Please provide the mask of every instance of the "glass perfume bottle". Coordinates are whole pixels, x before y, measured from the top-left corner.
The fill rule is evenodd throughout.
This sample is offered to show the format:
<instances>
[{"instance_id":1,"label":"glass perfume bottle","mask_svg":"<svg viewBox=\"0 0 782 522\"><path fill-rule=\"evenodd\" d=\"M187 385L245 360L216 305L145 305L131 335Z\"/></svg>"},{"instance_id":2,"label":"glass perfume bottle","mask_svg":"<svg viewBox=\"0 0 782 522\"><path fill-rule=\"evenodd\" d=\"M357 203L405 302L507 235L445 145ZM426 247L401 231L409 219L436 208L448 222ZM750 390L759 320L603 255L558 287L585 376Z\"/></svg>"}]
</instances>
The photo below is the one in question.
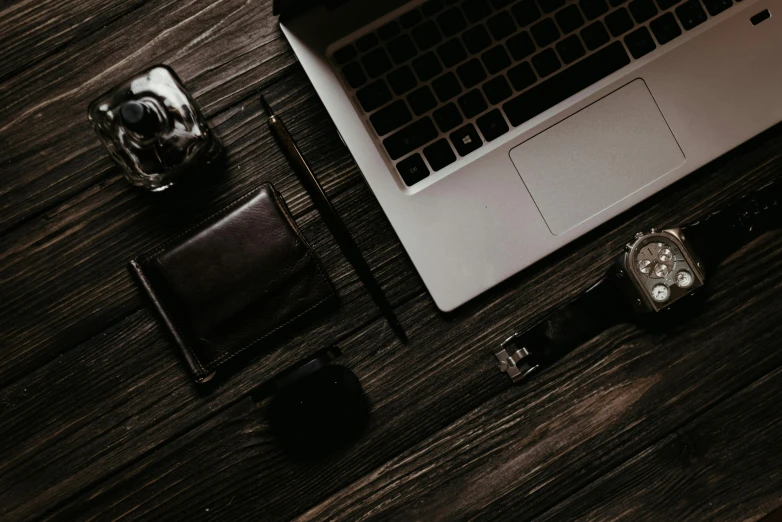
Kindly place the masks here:
<instances>
[{"instance_id":1,"label":"glass perfume bottle","mask_svg":"<svg viewBox=\"0 0 782 522\"><path fill-rule=\"evenodd\" d=\"M215 168L222 156L223 148L219 138L209 128L195 101L190 96L173 70L166 66L156 66L131 78L92 102L89 108L89 117L95 131L111 155L124 169L126 179L132 184L155 192L164 190L187 178L194 177Z\"/></svg>"}]
</instances>

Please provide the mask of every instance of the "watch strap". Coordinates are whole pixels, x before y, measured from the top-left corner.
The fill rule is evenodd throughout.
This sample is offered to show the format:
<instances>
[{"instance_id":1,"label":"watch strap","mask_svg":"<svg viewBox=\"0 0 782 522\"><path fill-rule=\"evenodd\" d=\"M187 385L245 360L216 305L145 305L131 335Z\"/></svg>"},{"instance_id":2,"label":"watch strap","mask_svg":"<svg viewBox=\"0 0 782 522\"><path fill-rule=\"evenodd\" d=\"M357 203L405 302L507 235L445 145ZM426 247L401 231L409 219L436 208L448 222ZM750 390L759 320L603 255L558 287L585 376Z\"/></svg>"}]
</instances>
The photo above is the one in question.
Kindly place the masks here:
<instances>
[{"instance_id":1,"label":"watch strap","mask_svg":"<svg viewBox=\"0 0 782 522\"><path fill-rule=\"evenodd\" d=\"M517 383L539 368L552 362L582 343L608 328L623 321L628 315L628 308L617 284L613 269L604 278L574 299L548 314L543 320L522 333L515 333L503 342L500 350L495 353L501 370L506 373Z\"/></svg>"},{"instance_id":2,"label":"watch strap","mask_svg":"<svg viewBox=\"0 0 782 522\"><path fill-rule=\"evenodd\" d=\"M770 230L782 227L782 182L774 181L738 200L727 207L712 213L694 223L681 227L685 237L694 247L695 252L704 264L707 271L712 270L733 253L749 242Z\"/></svg>"}]
</instances>

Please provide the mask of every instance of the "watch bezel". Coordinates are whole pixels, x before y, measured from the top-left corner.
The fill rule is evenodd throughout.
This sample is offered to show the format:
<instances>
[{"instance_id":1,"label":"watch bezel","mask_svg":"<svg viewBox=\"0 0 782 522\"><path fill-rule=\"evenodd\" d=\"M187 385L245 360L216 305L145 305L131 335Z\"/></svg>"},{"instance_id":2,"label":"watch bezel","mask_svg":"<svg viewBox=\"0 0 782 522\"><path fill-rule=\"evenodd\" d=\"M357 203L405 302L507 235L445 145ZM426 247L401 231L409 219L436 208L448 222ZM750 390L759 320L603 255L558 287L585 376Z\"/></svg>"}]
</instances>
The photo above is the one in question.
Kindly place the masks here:
<instances>
[{"instance_id":1,"label":"watch bezel","mask_svg":"<svg viewBox=\"0 0 782 522\"><path fill-rule=\"evenodd\" d=\"M624 287L625 292L631 300L635 310L639 312L659 312L667 309L679 301L680 297L675 300L662 303L654 301L645 289L644 283L634 268L632 260L637 253L639 246L646 243L653 238L660 238L673 244L684 256L684 260L693 272L694 280L688 292L684 297L688 297L696 290L704 285L706 280L703 270L703 265L680 227L658 231L653 229L647 233L637 233L632 243L628 243L624 252L620 257L617 275L625 282Z\"/></svg>"}]
</instances>

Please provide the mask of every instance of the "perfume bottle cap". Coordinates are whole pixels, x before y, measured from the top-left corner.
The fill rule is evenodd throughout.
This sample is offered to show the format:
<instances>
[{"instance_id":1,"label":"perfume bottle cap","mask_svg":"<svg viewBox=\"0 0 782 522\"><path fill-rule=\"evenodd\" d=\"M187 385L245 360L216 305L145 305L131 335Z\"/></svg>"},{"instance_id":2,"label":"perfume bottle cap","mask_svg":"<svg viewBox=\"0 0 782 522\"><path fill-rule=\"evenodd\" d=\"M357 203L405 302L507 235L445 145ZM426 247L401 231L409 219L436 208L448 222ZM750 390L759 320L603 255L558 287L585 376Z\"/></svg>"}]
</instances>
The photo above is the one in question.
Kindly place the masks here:
<instances>
[{"instance_id":1,"label":"perfume bottle cap","mask_svg":"<svg viewBox=\"0 0 782 522\"><path fill-rule=\"evenodd\" d=\"M132 131L144 136L152 136L158 133L160 129L161 123L158 117L150 107L146 103L131 100L123 103L119 113L123 124Z\"/></svg>"}]
</instances>

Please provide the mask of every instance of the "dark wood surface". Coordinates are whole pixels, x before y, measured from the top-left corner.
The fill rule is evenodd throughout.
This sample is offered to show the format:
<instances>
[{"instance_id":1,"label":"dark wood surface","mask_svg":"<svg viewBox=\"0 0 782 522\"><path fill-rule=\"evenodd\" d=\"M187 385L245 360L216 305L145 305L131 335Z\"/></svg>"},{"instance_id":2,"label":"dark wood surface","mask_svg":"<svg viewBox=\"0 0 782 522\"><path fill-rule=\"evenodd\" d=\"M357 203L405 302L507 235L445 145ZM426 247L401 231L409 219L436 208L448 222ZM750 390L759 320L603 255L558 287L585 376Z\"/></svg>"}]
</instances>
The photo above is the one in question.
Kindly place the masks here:
<instances>
[{"instance_id":1,"label":"dark wood surface","mask_svg":"<svg viewBox=\"0 0 782 522\"><path fill-rule=\"evenodd\" d=\"M685 222L714 209L782 174L782 126L768 131L451 314L438 312L279 30L266 0L59 0L8 0L0 6L0 503L0 520L173 519L199 520L380 519L412 520L499 519L756 520L782 507L782 341L782 234L771 233L747 246L718 268L702 313L693 321L662 331L621 324L571 352L556 365L517 387L498 371L491 351L501 339L591 285L636 230ZM338 289L340 308L309 323L264 350L228 380L204 389L192 383L170 340L129 276L126 261L267 180L281 191ZM174 66L229 149L227 171L186 199L158 198L130 188L98 142L86 118L87 103L114 84L144 67L161 62ZM254 393L271 375L333 342L345 353L340 361L358 374L373 405L371 423L359 442L318 462L301 462L282 452L268 431L265 399ZM266 130L256 98L260 88L286 122L354 236L410 335L409 345L398 344Z\"/></svg>"}]
</instances>

